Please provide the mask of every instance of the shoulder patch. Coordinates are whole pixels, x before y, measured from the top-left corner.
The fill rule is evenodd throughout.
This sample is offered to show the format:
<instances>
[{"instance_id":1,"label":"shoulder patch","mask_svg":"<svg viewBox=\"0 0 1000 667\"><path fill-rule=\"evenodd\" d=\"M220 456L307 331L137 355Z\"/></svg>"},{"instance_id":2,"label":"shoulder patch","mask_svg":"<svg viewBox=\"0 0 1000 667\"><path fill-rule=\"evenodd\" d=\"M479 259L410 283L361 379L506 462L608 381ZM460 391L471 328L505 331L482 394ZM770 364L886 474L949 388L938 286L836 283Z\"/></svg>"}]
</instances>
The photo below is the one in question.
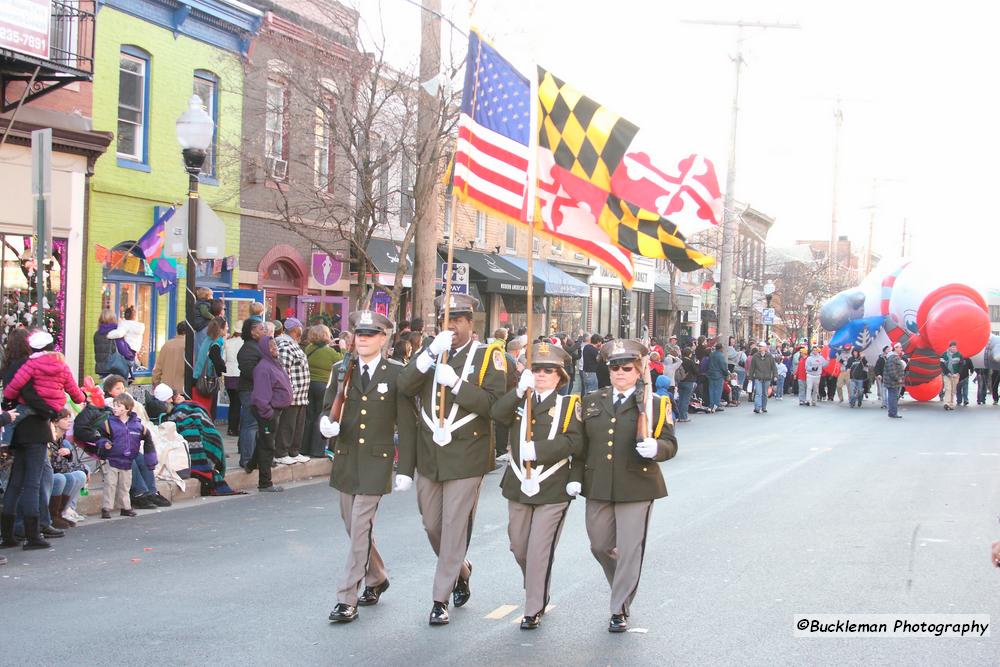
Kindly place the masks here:
<instances>
[{"instance_id":1,"label":"shoulder patch","mask_svg":"<svg viewBox=\"0 0 1000 667\"><path fill-rule=\"evenodd\" d=\"M503 353L498 349L494 349L492 353L492 363L495 369L501 371L506 372L507 368L506 359Z\"/></svg>"}]
</instances>

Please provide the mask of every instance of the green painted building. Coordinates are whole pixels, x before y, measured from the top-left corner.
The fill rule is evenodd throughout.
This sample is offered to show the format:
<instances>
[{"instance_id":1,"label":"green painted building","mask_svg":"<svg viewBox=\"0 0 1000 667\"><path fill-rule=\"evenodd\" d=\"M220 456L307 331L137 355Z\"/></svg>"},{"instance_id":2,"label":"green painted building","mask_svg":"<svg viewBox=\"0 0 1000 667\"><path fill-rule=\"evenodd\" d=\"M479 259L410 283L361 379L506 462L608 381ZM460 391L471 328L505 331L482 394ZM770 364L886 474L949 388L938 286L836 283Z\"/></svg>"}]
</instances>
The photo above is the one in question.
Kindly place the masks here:
<instances>
[{"instance_id":1,"label":"green painted building","mask_svg":"<svg viewBox=\"0 0 1000 667\"><path fill-rule=\"evenodd\" d=\"M215 138L201 178L200 194L226 224L226 257L239 258L242 115L243 95L243 60L261 22L262 13L233 0L104 0L97 14L93 92L93 128L114 132L115 141L97 162L89 191L89 224L86 230L81 359L84 374L94 374L93 336L102 310L108 307L120 318L126 307L134 307L137 319L147 326L139 359L148 370L153 368L156 351L175 331L176 323L184 318L183 260L177 282L168 286L153 271L161 260L147 261L137 243L159 217L186 199L188 184L174 123L187 107L191 94L199 95L216 124ZM216 262L199 271L198 285L224 289L233 285L233 262ZM148 371L136 373L139 383L149 376Z\"/></svg>"}]
</instances>

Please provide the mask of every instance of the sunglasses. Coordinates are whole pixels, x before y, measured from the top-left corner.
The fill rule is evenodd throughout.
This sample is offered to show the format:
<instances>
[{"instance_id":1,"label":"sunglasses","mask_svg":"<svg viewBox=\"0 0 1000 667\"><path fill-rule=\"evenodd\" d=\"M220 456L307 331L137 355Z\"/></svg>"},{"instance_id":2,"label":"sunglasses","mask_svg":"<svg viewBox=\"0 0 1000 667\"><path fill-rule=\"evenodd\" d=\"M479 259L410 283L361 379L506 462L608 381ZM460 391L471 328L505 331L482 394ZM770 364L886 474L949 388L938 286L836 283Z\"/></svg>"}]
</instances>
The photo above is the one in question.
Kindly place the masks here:
<instances>
[{"instance_id":1,"label":"sunglasses","mask_svg":"<svg viewBox=\"0 0 1000 667\"><path fill-rule=\"evenodd\" d=\"M633 364L609 364L609 369L612 371L622 371L627 373L633 371L635 367Z\"/></svg>"},{"instance_id":2,"label":"sunglasses","mask_svg":"<svg viewBox=\"0 0 1000 667\"><path fill-rule=\"evenodd\" d=\"M542 373L547 375L552 374L557 372L557 369L553 367L533 367L532 370L533 373Z\"/></svg>"}]
</instances>

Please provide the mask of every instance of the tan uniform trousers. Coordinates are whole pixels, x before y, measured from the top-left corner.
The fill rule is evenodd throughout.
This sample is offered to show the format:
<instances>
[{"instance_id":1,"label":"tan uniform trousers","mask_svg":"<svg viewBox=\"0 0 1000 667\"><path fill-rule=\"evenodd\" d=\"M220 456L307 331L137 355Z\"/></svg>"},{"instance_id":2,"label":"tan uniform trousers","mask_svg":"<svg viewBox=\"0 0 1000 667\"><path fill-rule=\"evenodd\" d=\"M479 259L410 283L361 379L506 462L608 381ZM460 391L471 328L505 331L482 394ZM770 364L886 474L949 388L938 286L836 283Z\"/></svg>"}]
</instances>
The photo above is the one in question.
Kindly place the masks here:
<instances>
[{"instance_id":1,"label":"tan uniform trousers","mask_svg":"<svg viewBox=\"0 0 1000 667\"><path fill-rule=\"evenodd\" d=\"M509 516L508 534L510 541L510 548L523 574L525 594L524 616L532 616L543 611L548 604L551 573L555 550L559 540L570 501L540 505L530 505L508 500Z\"/></svg>"},{"instance_id":2,"label":"tan uniform trousers","mask_svg":"<svg viewBox=\"0 0 1000 667\"><path fill-rule=\"evenodd\" d=\"M942 374L943 386L945 392L944 397L944 404L954 407L956 404L956 395L957 385L959 378L959 374L954 374L950 375Z\"/></svg>"},{"instance_id":3,"label":"tan uniform trousers","mask_svg":"<svg viewBox=\"0 0 1000 667\"><path fill-rule=\"evenodd\" d=\"M483 476L439 482L426 479L418 474L416 481L418 506L429 541L438 558L433 585L433 601L448 603L459 577L467 579L472 575L465 559L471 538L474 517L483 480Z\"/></svg>"},{"instance_id":4,"label":"tan uniform trousers","mask_svg":"<svg viewBox=\"0 0 1000 667\"><path fill-rule=\"evenodd\" d=\"M126 510L131 510L130 492L132 477L132 470L121 470L113 467L105 461L102 465L104 480L104 485L101 508L110 511L115 508Z\"/></svg>"},{"instance_id":5,"label":"tan uniform trousers","mask_svg":"<svg viewBox=\"0 0 1000 667\"><path fill-rule=\"evenodd\" d=\"M384 563L376 547L373 531L380 495L353 495L340 493L340 505L342 518L350 540L350 545L346 567L337 592L337 599L339 603L357 606L359 585L364 581L367 586L374 587L383 583L387 578Z\"/></svg>"},{"instance_id":6,"label":"tan uniform trousers","mask_svg":"<svg viewBox=\"0 0 1000 667\"><path fill-rule=\"evenodd\" d=\"M629 607L636 593L640 577L652 501L626 502L607 502L588 499L586 505L586 524L592 552L603 569L611 589L610 613L629 615Z\"/></svg>"}]
</instances>

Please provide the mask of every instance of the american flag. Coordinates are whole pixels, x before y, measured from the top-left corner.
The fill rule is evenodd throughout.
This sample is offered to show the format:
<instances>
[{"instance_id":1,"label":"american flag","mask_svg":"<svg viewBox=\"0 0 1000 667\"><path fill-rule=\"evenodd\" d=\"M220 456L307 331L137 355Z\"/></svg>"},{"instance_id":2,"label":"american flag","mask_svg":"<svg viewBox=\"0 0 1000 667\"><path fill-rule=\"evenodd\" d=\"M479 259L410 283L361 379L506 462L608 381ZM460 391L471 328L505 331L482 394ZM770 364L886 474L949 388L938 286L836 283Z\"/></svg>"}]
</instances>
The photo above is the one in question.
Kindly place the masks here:
<instances>
[{"instance_id":1,"label":"american flag","mask_svg":"<svg viewBox=\"0 0 1000 667\"><path fill-rule=\"evenodd\" d=\"M514 221L524 221L526 191L529 180L529 143L531 128L531 89L529 81L473 31L470 38L454 165L454 189L463 200L469 200Z\"/></svg>"}]
</instances>

